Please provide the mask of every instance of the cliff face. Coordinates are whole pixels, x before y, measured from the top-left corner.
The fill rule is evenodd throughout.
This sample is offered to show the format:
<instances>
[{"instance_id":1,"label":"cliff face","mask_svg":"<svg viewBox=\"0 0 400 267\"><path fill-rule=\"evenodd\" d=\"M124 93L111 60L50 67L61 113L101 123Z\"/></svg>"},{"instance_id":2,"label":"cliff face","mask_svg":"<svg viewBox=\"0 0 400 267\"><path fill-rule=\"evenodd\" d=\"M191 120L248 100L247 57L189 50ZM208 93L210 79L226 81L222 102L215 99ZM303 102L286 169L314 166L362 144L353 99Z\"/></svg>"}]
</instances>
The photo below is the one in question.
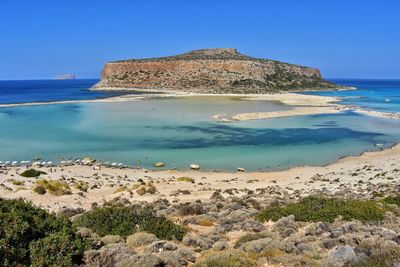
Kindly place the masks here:
<instances>
[{"instance_id":1,"label":"cliff face","mask_svg":"<svg viewBox=\"0 0 400 267\"><path fill-rule=\"evenodd\" d=\"M119 89L123 88L165 90L186 91L202 93L263 93L293 90L309 90L337 88L338 86L323 79L318 69L285 63L271 60L254 58L243 55L231 48L223 49L202 49L175 56L158 58L127 60L107 63L102 72L101 80L93 89Z\"/></svg>"}]
</instances>

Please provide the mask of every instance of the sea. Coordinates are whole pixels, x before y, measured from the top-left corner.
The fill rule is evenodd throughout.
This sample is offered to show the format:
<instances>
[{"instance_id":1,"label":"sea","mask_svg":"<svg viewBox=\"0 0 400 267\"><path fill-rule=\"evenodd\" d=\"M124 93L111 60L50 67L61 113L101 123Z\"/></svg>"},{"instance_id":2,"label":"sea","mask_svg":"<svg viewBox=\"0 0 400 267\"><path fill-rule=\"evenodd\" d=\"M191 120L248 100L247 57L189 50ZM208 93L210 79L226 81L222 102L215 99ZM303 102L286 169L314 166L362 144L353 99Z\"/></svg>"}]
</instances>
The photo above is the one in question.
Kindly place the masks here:
<instances>
[{"instance_id":1,"label":"sea","mask_svg":"<svg viewBox=\"0 0 400 267\"><path fill-rule=\"evenodd\" d=\"M338 114L327 114L300 116L230 123L216 122L212 115L219 114L233 115L237 113L288 110L292 107L271 101L249 101L239 97L157 97L143 101L121 102L88 102L52 104L51 101L78 100L88 100L118 95L122 92L95 92L87 90L99 80L67 80L0 81L0 104L45 102L41 105L0 107L0 161L18 161L39 159L56 162L89 156L103 162L114 162L137 167L152 168L153 164L160 161L166 163L165 168L189 169L190 164L199 164L202 170L225 171L234 171L239 167L252 171L278 170L301 165L321 166L332 162L344 156L357 155L366 151L382 149L400 142L400 120L379 118L355 113L350 111ZM334 79L335 83L356 87L358 90L342 91L314 92L309 94L337 96L342 97L341 103L361 106L367 109L389 112L400 112L400 80L376 80Z\"/></svg>"}]
</instances>

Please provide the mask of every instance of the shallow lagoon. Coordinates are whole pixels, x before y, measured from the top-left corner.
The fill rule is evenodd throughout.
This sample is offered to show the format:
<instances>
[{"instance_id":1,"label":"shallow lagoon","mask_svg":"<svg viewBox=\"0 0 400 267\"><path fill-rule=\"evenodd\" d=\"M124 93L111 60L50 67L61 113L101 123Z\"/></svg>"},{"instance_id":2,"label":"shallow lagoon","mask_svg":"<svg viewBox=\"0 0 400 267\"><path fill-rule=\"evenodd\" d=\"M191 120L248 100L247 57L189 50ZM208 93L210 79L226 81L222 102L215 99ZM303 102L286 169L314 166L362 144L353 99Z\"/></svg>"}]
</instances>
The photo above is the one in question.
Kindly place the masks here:
<instances>
[{"instance_id":1,"label":"shallow lagoon","mask_svg":"<svg viewBox=\"0 0 400 267\"><path fill-rule=\"evenodd\" d=\"M161 161L166 162L168 168L187 169L190 163L200 164L202 169L225 170L234 170L239 166L251 170L260 170L278 169L299 165L324 165L344 155L355 155L364 151L378 148L376 144L388 146L400 141L400 123L396 120L388 120L349 113L330 115L303 116L233 123L214 122L212 115L224 113L231 115L235 113L279 110L291 108L274 102L262 101L244 101L239 98L221 97L188 97L117 103L88 103L14 107L10 108L0 108L0 160L26 160L36 157L56 161L65 158L83 157L89 155L101 160L121 162L133 166L139 161L143 167L151 167L154 162Z\"/></svg>"}]
</instances>

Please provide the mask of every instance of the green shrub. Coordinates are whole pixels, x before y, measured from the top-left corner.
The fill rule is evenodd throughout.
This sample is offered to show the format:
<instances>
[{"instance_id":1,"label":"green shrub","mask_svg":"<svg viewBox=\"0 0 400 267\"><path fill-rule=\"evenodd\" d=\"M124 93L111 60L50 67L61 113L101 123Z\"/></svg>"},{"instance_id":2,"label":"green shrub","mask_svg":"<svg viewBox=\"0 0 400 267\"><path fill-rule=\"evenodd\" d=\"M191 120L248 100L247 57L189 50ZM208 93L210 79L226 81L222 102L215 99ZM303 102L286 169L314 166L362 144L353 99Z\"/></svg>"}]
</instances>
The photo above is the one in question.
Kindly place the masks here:
<instances>
[{"instance_id":1,"label":"green shrub","mask_svg":"<svg viewBox=\"0 0 400 267\"><path fill-rule=\"evenodd\" d=\"M70 235L64 232L56 232L46 237L33 242L30 245L30 252L31 264L34 266L74 266L74 263L80 262L81 253L85 250L86 246L81 240L77 239L73 239Z\"/></svg>"},{"instance_id":2,"label":"green shrub","mask_svg":"<svg viewBox=\"0 0 400 267\"><path fill-rule=\"evenodd\" d=\"M219 251L209 251L199 257L193 267L253 267L257 266L255 262L251 259L249 257L246 253L240 250L230 249L231 250Z\"/></svg>"},{"instance_id":3,"label":"green shrub","mask_svg":"<svg viewBox=\"0 0 400 267\"><path fill-rule=\"evenodd\" d=\"M393 196L388 196L381 201L385 203L388 204L395 204L399 206L400 206L400 195L397 195Z\"/></svg>"},{"instance_id":4,"label":"green shrub","mask_svg":"<svg viewBox=\"0 0 400 267\"><path fill-rule=\"evenodd\" d=\"M84 249L86 246L86 242L75 234L75 229L72 224L67 218L54 215L23 200L8 200L0 199L0 220L1 224L0 231L0 266L70 266L81 263Z\"/></svg>"},{"instance_id":5,"label":"green shrub","mask_svg":"<svg viewBox=\"0 0 400 267\"><path fill-rule=\"evenodd\" d=\"M45 172L33 169L29 169L27 170L26 170L20 174L20 176L25 177L37 177L41 175L42 174L48 174Z\"/></svg>"},{"instance_id":6,"label":"green shrub","mask_svg":"<svg viewBox=\"0 0 400 267\"><path fill-rule=\"evenodd\" d=\"M299 202L276 207L270 207L264 210L257 215L257 219L263 222L266 221L271 220L275 221L283 217L290 215L294 215L297 221L316 222L320 221L325 222L333 222L339 215L343 217L344 220L348 221L354 219L364 222L375 221L381 221L384 217L384 213L388 210L385 208L378 205L376 201L356 200L354 199L350 200L322 197L324 196L312 196L301 199Z\"/></svg>"},{"instance_id":7,"label":"green shrub","mask_svg":"<svg viewBox=\"0 0 400 267\"><path fill-rule=\"evenodd\" d=\"M89 228L101 236L108 235L120 235L125 237L135 232L142 231L155 234L159 238L169 240L175 238L181 241L186 231L184 228L175 224L171 221L163 216L157 216L154 210L147 208L141 208L136 206L124 207L112 206L108 207L98 208L85 213L78 218L75 222L77 226Z\"/></svg>"}]
</instances>

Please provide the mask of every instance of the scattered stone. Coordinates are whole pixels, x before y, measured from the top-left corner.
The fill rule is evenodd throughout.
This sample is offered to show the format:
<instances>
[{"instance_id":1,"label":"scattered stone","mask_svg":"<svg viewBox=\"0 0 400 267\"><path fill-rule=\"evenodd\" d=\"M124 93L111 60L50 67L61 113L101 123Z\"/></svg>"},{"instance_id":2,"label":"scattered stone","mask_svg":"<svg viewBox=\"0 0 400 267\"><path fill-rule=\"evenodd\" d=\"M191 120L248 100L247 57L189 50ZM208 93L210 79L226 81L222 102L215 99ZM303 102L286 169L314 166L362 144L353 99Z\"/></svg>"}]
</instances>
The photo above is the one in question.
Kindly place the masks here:
<instances>
[{"instance_id":1,"label":"scattered stone","mask_svg":"<svg viewBox=\"0 0 400 267\"><path fill-rule=\"evenodd\" d=\"M77 208L63 207L62 209L61 207L57 213L58 215L65 216L69 218L74 216L78 214L80 214L84 212L84 209L82 208Z\"/></svg>"},{"instance_id":2,"label":"scattered stone","mask_svg":"<svg viewBox=\"0 0 400 267\"><path fill-rule=\"evenodd\" d=\"M190 167L192 170L199 170L200 168L200 166L196 164L191 164Z\"/></svg>"},{"instance_id":3,"label":"scattered stone","mask_svg":"<svg viewBox=\"0 0 400 267\"><path fill-rule=\"evenodd\" d=\"M283 217L277 221L275 223L273 227L273 231L277 231L283 238L285 238L297 232L298 228L298 224L295 221L295 217L292 215L287 216L289 217Z\"/></svg>"},{"instance_id":4,"label":"scattered stone","mask_svg":"<svg viewBox=\"0 0 400 267\"><path fill-rule=\"evenodd\" d=\"M187 235L183 238L182 242L183 244L204 250L210 249L212 246L213 241L199 236Z\"/></svg>"},{"instance_id":5,"label":"scattered stone","mask_svg":"<svg viewBox=\"0 0 400 267\"><path fill-rule=\"evenodd\" d=\"M164 167L165 165L165 163L163 162L157 162L153 165L156 167Z\"/></svg>"},{"instance_id":6,"label":"scattered stone","mask_svg":"<svg viewBox=\"0 0 400 267\"><path fill-rule=\"evenodd\" d=\"M329 258L328 266L336 267L337 266L342 266L347 263L355 259L356 259L356 254L353 249L353 248L347 245L346 246L342 246L338 248L334 251L331 254Z\"/></svg>"},{"instance_id":7,"label":"scattered stone","mask_svg":"<svg viewBox=\"0 0 400 267\"><path fill-rule=\"evenodd\" d=\"M175 250L178 248L177 245L171 242L163 240L159 240L152 243L147 248L149 252L154 252L171 251Z\"/></svg>"},{"instance_id":8,"label":"scattered stone","mask_svg":"<svg viewBox=\"0 0 400 267\"><path fill-rule=\"evenodd\" d=\"M260 253L264 250L267 249L269 244L271 243L272 239L272 238L267 237L269 238L264 238L247 242L242 245L241 248L242 249L247 252L250 253Z\"/></svg>"}]
</instances>

